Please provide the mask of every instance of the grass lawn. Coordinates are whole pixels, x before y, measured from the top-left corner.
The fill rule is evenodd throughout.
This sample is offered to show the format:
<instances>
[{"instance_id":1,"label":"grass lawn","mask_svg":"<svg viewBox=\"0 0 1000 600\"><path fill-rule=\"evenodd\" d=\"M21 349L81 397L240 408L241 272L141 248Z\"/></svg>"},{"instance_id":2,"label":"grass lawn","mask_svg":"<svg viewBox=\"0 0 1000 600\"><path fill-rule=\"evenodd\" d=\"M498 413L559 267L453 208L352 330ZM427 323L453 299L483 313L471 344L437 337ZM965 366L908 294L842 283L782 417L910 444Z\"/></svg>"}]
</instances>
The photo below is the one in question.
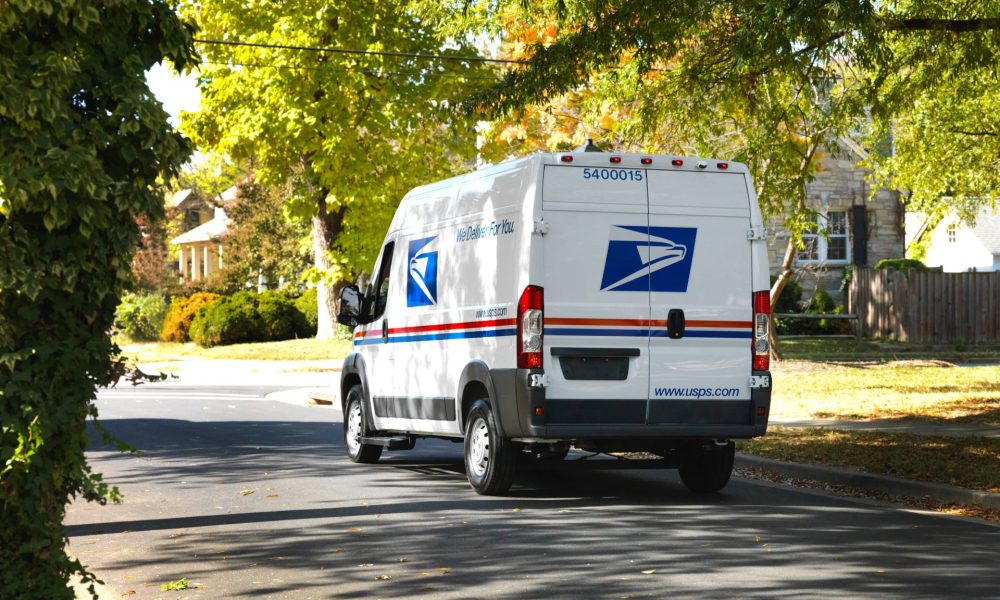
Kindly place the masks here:
<instances>
[{"instance_id":1,"label":"grass lawn","mask_svg":"<svg viewBox=\"0 0 1000 600\"><path fill-rule=\"evenodd\" d=\"M867 472L892 475L910 479L949 484L967 488L1000 493L1000 440L980 437L937 437L865 431L849 431L830 429L809 429L801 430L773 427L764 437L738 443L738 451L775 459L832 466L860 468Z\"/></svg>"},{"instance_id":2,"label":"grass lawn","mask_svg":"<svg viewBox=\"0 0 1000 600\"><path fill-rule=\"evenodd\" d=\"M773 365L774 381L771 412L773 416L795 418L888 419L943 420L992 424L1000 424L1000 365L960 367L940 361L821 363L784 360Z\"/></svg>"},{"instance_id":3,"label":"grass lawn","mask_svg":"<svg viewBox=\"0 0 1000 600\"><path fill-rule=\"evenodd\" d=\"M319 340L313 338L282 341L232 345L203 348L193 343L130 343L121 345L124 356L146 363L157 363L178 361L195 358L200 359L259 360L284 360L293 361L316 360L341 360L350 353L351 341L347 339Z\"/></svg>"}]
</instances>

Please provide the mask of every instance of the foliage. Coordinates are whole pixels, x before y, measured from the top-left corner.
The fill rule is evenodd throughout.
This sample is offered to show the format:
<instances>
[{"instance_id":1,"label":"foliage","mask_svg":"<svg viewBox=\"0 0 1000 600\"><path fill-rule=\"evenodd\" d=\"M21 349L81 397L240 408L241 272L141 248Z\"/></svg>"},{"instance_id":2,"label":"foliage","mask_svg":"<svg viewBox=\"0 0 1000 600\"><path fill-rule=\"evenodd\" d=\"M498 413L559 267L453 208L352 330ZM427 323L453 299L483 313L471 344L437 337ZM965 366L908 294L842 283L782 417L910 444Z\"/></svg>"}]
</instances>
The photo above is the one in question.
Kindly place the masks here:
<instances>
[{"instance_id":1,"label":"foliage","mask_svg":"<svg viewBox=\"0 0 1000 600\"><path fill-rule=\"evenodd\" d=\"M912 271L921 272L927 271L928 267L920 260L904 258L897 258L895 259L883 259L879 261L874 265L874 269L882 269L891 270L904 273L908 273Z\"/></svg>"},{"instance_id":2,"label":"foliage","mask_svg":"<svg viewBox=\"0 0 1000 600\"><path fill-rule=\"evenodd\" d=\"M245 291L222 297L210 304L199 309L192 322L189 333L191 339L203 347L253 342L276 341L310 336L310 327L304 314L300 312L292 298L280 292L266 291L261 294Z\"/></svg>"},{"instance_id":3,"label":"foliage","mask_svg":"<svg viewBox=\"0 0 1000 600\"><path fill-rule=\"evenodd\" d=\"M266 291L258 297L258 310L262 327L262 341L277 341L299 337L306 337L309 326L305 317L298 309L294 301L286 295L273 291Z\"/></svg>"},{"instance_id":4,"label":"foliage","mask_svg":"<svg viewBox=\"0 0 1000 600\"><path fill-rule=\"evenodd\" d=\"M352 0L336 4L294 3L247 3L234 0L209 0L184 5L200 25L202 39L243 41L282 47L205 44L200 47L207 64L199 77L202 91L200 113L182 115L183 127L201 147L237 158L253 157L260 183L271 187L290 180L292 193L286 197L289 216L313 225L313 282L323 282L318 304L321 311L320 334L332 334L331 283L372 265L393 210L408 188L456 173L475 152L474 118L453 111L482 72L481 63L420 57L438 55L458 57L474 53L463 35L447 40L399 3ZM292 47L325 48L332 47L363 51L390 51L407 55L366 55L302 51Z\"/></svg>"},{"instance_id":5,"label":"foliage","mask_svg":"<svg viewBox=\"0 0 1000 600\"><path fill-rule=\"evenodd\" d=\"M229 219L228 230L223 242L225 246L224 268L219 275L229 292L243 289L247 281L256 282L259 273L264 275L269 283L276 284L282 278L289 281L298 281L309 266L308 247L302 243L309 235L309 227L303 220L290 220L285 216L284 206L291 191L291 185L265 186L253 180L249 179L237 184L237 198L226 207L226 214Z\"/></svg>"},{"instance_id":6,"label":"foliage","mask_svg":"<svg viewBox=\"0 0 1000 600\"><path fill-rule=\"evenodd\" d=\"M240 292L229 296L222 297L210 304L199 309L190 327L189 336L195 342L204 347L247 342L261 341L263 336L261 318L257 308L256 294L252 292Z\"/></svg>"},{"instance_id":7,"label":"foliage","mask_svg":"<svg viewBox=\"0 0 1000 600\"><path fill-rule=\"evenodd\" d=\"M800 304L803 292L802 287L793 279L787 282L771 310L775 313L794 313L799 312L803 309ZM772 282L776 278L772 277Z\"/></svg>"},{"instance_id":8,"label":"foliage","mask_svg":"<svg viewBox=\"0 0 1000 600\"><path fill-rule=\"evenodd\" d=\"M136 217L155 217L164 210L156 179L171 176L190 153L183 139L169 128L166 115L147 88L143 73L166 56L181 69L192 61L191 33L164 1L114 2L91 0L5 0L0 11L0 425L0 589L6 598L73 599L66 581L78 573L85 583L94 580L81 564L65 555L65 502L76 497L102 502L119 498L85 462L86 418L96 416L95 387L112 381L114 347L108 335L139 237Z\"/></svg>"},{"instance_id":9,"label":"foliage","mask_svg":"<svg viewBox=\"0 0 1000 600\"><path fill-rule=\"evenodd\" d=\"M184 342L189 341L189 331L193 320L199 309L215 301L220 296L214 293L198 292L188 297L180 296L174 298L166 315L160 335L161 341L174 342Z\"/></svg>"},{"instance_id":10,"label":"foliage","mask_svg":"<svg viewBox=\"0 0 1000 600\"><path fill-rule=\"evenodd\" d=\"M168 293L178 287L178 279L168 251L167 238L167 220L162 218L152 218L145 216L136 218L140 233L140 241L132 262L132 273L135 280L133 290L140 292L153 292Z\"/></svg>"},{"instance_id":11,"label":"foliage","mask_svg":"<svg viewBox=\"0 0 1000 600\"><path fill-rule=\"evenodd\" d=\"M317 299L317 291L315 287L310 287L303 292L299 297L295 299L295 307L302 315L306 322L302 337L311 337L316 335L318 314Z\"/></svg>"},{"instance_id":12,"label":"foliage","mask_svg":"<svg viewBox=\"0 0 1000 600\"><path fill-rule=\"evenodd\" d=\"M168 307L165 299L161 294L154 293L142 295L125 294L115 313L115 328L128 339L134 341L152 341L157 339L163 326Z\"/></svg>"}]
</instances>

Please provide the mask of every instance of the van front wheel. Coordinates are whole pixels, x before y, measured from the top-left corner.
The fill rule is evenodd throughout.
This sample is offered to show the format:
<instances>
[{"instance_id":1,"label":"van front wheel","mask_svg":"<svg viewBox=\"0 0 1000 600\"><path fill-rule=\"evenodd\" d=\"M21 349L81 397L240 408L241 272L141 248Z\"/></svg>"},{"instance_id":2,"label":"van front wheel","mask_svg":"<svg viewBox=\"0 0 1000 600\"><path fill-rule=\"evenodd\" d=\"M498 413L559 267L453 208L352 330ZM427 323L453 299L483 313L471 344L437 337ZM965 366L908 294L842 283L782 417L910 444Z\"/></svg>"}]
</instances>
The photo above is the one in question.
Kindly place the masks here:
<instances>
[{"instance_id":1,"label":"van front wheel","mask_svg":"<svg viewBox=\"0 0 1000 600\"><path fill-rule=\"evenodd\" d=\"M513 481L514 469L520 450L517 444L501 437L495 417L488 403L483 400L477 400L472 406L467 416L464 453L466 473L469 482L480 495L500 495L508 491Z\"/></svg>"},{"instance_id":2,"label":"van front wheel","mask_svg":"<svg viewBox=\"0 0 1000 600\"><path fill-rule=\"evenodd\" d=\"M344 438L349 457L352 462L369 464L378 462L383 450L383 446L362 443L361 439L366 433L362 401L363 395L361 385L356 385L349 389L343 421Z\"/></svg>"},{"instance_id":3,"label":"van front wheel","mask_svg":"<svg viewBox=\"0 0 1000 600\"><path fill-rule=\"evenodd\" d=\"M724 445L718 446L714 445L702 450L700 454L688 461L679 468L679 475L685 485L690 491L698 493L709 493L719 491L728 483L733 470L735 454L735 444L730 441Z\"/></svg>"}]
</instances>

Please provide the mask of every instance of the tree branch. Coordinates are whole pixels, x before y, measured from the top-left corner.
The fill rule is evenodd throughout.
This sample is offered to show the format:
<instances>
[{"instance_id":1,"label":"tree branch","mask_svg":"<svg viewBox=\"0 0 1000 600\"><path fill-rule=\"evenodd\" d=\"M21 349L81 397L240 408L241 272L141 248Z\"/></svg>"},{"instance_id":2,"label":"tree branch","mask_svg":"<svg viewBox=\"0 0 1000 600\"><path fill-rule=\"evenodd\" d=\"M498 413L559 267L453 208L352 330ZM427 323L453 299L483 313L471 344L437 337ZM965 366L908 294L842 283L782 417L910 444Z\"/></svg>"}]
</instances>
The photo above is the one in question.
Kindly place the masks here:
<instances>
[{"instance_id":1,"label":"tree branch","mask_svg":"<svg viewBox=\"0 0 1000 600\"><path fill-rule=\"evenodd\" d=\"M889 31L943 31L953 33L964 33L976 31L993 31L1000 30L1000 18L956 19L924 18L904 18L887 20L885 29Z\"/></svg>"},{"instance_id":2,"label":"tree branch","mask_svg":"<svg viewBox=\"0 0 1000 600\"><path fill-rule=\"evenodd\" d=\"M949 130L952 134L953 133L965 135L981 137L986 136L997 137L1000 133L993 131L970 131L959 129L954 127Z\"/></svg>"}]
</instances>

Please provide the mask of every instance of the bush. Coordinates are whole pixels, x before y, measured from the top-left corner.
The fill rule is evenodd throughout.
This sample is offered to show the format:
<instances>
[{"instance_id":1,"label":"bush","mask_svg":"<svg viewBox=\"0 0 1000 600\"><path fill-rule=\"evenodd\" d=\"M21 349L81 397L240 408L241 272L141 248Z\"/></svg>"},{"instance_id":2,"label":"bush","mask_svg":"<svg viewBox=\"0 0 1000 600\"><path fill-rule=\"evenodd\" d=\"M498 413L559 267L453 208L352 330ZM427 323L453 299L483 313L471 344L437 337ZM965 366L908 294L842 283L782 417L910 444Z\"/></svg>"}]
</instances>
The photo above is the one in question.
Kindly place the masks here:
<instances>
[{"instance_id":1,"label":"bush","mask_svg":"<svg viewBox=\"0 0 1000 600\"><path fill-rule=\"evenodd\" d=\"M874 266L875 269L881 269L892 270L904 273L908 273L911 271L923 272L928 271L928 267L924 263L919 260L903 258L898 258L894 259L883 259L877 262Z\"/></svg>"},{"instance_id":2,"label":"bush","mask_svg":"<svg viewBox=\"0 0 1000 600\"><path fill-rule=\"evenodd\" d=\"M182 296L174 298L166 315L160 334L160 340L167 342L185 342L190 341L189 333L194 317L201 308L214 302L220 297L216 294L204 292L200 292L187 297Z\"/></svg>"},{"instance_id":3,"label":"bush","mask_svg":"<svg viewBox=\"0 0 1000 600\"><path fill-rule=\"evenodd\" d=\"M773 309L774 313L794 313L801 312L801 308L800 304L803 292L802 287L793 279L789 279L783 288ZM772 276L772 285L777 278Z\"/></svg>"},{"instance_id":4,"label":"bush","mask_svg":"<svg viewBox=\"0 0 1000 600\"><path fill-rule=\"evenodd\" d=\"M115 329L131 341L151 341L156 340L162 327L167 310L167 305L164 297L159 294L138 295L127 294L122 299L115 313Z\"/></svg>"},{"instance_id":5,"label":"bush","mask_svg":"<svg viewBox=\"0 0 1000 600\"><path fill-rule=\"evenodd\" d=\"M262 325L262 333L264 341L276 341L301 337L309 337L303 334L309 327L304 316L297 308L295 303L290 297L275 291L266 291L258 297L258 309L260 321Z\"/></svg>"},{"instance_id":6,"label":"bush","mask_svg":"<svg viewBox=\"0 0 1000 600\"><path fill-rule=\"evenodd\" d=\"M193 320L189 333L190 338L203 347L259 341L263 340L263 325L258 311L256 294L249 292L240 292L231 296L221 298L210 304L199 309Z\"/></svg>"},{"instance_id":7,"label":"bush","mask_svg":"<svg viewBox=\"0 0 1000 600\"><path fill-rule=\"evenodd\" d=\"M299 333L299 337L315 337L318 327L318 312L317 289L313 287L303 292L294 302L296 308L302 316L304 321L303 328Z\"/></svg>"}]
</instances>

